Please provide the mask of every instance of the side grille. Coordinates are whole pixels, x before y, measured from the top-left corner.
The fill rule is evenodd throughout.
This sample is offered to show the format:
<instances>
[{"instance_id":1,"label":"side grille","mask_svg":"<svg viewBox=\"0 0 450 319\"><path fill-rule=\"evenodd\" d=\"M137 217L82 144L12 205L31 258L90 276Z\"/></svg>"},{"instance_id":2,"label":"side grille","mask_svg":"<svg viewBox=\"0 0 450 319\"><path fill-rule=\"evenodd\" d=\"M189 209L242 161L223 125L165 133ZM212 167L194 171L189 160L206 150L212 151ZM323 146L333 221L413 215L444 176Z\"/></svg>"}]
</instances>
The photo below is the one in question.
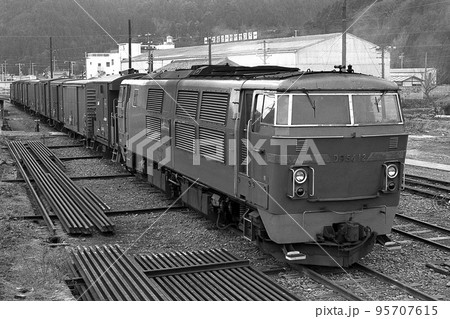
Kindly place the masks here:
<instances>
[{"instance_id":1,"label":"side grille","mask_svg":"<svg viewBox=\"0 0 450 319\"><path fill-rule=\"evenodd\" d=\"M221 163L225 163L225 133L223 132L213 130L201 127L200 128L199 132L200 146L200 155L213 160L217 161Z\"/></svg>"},{"instance_id":2,"label":"side grille","mask_svg":"<svg viewBox=\"0 0 450 319\"><path fill-rule=\"evenodd\" d=\"M391 137L389 140L389 149L397 149L398 147L398 137Z\"/></svg>"},{"instance_id":3,"label":"side grille","mask_svg":"<svg viewBox=\"0 0 450 319\"><path fill-rule=\"evenodd\" d=\"M200 119L224 125L226 121L228 107L229 93L207 92L203 92L202 96L200 114Z\"/></svg>"},{"instance_id":4,"label":"side grille","mask_svg":"<svg viewBox=\"0 0 450 319\"><path fill-rule=\"evenodd\" d=\"M161 113L162 109L163 102L164 96L164 91L161 89L148 89L147 102L146 108L147 110L152 112Z\"/></svg>"},{"instance_id":5,"label":"side grille","mask_svg":"<svg viewBox=\"0 0 450 319\"><path fill-rule=\"evenodd\" d=\"M296 152L301 152L303 146L305 142L305 140L303 139L298 139L297 142L296 148Z\"/></svg>"},{"instance_id":6,"label":"side grille","mask_svg":"<svg viewBox=\"0 0 450 319\"><path fill-rule=\"evenodd\" d=\"M154 140L160 140L161 138L161 119L149 116L146 116L146 136Z\"/></svg>"},{"instance_id":7,"label":"side grille","mask_svg":"<svg viewBox=\"0 0 450 319\"><path fill-rule=\"evenodd\" d=\"M194 143L196 135L196 131L194 126L192 125L177 122L176 124L175 122L175 146L180 149L184 150L191 153L194 153Z\"/></svg>"},{"instance_id":8,"label":"side grille","mask_svg":"<svg viewBox=\"0 0 450 319\"><path fill-rule=\"evenodd\" d=\"M198 92L190 91L179 91L178 93L176 111L176 115L189 118L196 119L197 113L198 102L199 94Z\"/></svg>"}]
</instances>

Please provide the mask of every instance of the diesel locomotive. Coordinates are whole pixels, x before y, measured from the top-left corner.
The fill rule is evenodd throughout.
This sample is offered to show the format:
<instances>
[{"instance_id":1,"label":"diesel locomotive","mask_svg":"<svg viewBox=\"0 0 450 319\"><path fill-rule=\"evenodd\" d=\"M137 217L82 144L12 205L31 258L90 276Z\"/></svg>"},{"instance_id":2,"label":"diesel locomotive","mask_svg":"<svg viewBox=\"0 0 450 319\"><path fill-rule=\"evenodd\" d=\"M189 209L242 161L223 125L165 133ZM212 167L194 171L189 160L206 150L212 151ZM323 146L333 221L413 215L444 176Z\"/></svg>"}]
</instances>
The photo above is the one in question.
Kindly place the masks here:
<instances>
[{"instance_id":1,"label":"diesel locomotive","mask_svg":"<svg viewBox=\"0 0 450 319\"><path fill-rule=\"evenodd\" d=\"M62 107L57 107L65 115L58 120L61 124L113 150L114 157L120 158L129 169L144 174L152 184L175 197L180 197L185 204L213 218L220 228L235 224L246 239L256 241L267 249L279 251L287 261L296 263L333 266L349 266L370 252L376 240L390 233L404 179L404 165L407 142L397 85L385 80L343 69L327 72L303 72L293 68L265 66L258 67L199 66L191 69L158 73L81 81L52 81L62 87ZM32 83L13 83L11 96L13 103L26 105L25 88ZM65 93L65 87L86 86L81 95ZM78 120L76 130L67 114L76 114Z\"/></svg>"}]
</instances>

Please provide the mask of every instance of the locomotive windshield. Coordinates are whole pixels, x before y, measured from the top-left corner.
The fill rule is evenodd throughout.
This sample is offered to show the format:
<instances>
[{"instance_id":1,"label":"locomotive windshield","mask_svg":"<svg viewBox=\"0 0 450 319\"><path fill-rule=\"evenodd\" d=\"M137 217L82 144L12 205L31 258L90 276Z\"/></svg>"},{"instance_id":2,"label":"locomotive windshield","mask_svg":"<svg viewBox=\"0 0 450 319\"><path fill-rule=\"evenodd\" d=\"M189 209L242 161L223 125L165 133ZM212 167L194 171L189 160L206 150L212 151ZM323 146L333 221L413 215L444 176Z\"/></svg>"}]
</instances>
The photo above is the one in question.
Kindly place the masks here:
<instances>
[{"instance_id":1,"label":"locomotive windshield","mask_svg":"<svg viewBox=\"0 0 450 319\"><path fill-rule=\"evenodd\" d=\"M388 95L384 94L381 94L353 95L353 102L354 118L355 124L365 124L388 123L397 123L401 121L396 95Z\"/></svg>"},{"instance_id":2,"label":"locomotive windshield","mask_svg":"<svg viewBox=\"0 0 450 319\"><path fill-rule=\"evenodd\" d=\"M257 96L259 104L262 104L259 109L263 111L263 123L279 125L334 125L338 126L349 125L397 124L402 122L396 93L376 92L372 93L342 93L318 94L314 93L292 94L277 94L275 99L273 95L266 95L264 101L267 103L261 103L262 99L261 96Z\"/></svg>"}]
</instances>

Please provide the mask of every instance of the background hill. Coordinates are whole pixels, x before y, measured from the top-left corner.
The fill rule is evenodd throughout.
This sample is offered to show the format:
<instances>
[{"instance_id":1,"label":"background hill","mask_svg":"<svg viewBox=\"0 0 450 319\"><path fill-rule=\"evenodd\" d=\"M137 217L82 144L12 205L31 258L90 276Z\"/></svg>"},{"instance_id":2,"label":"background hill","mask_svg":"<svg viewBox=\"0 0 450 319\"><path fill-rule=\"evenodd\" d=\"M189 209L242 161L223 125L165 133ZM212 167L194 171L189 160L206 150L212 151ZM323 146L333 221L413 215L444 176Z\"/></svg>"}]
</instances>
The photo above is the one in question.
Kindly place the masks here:
<instances>
[{"instance_id":1,"label":"background hill","mask_svg":"<svg viewBox=\"0 0 450 319\"><path fill-rule=\"evenodd\" d=\"M128 37L128 19L132 19L132 31L134 40L147 41L144 37L138 38L140 34L151 33L154 44L162 42L167 35L172 35L178 47L203 43L203 36L254 30L259 31L260 38L293 36L296 29L298 35L317 34L341 31L342 0L166 0L1 0L0 5L0 61L7 63L8 71L17 74L17 63L25 63L24 73L28 73L30 62L35 63L36 70L42 72L48 65L49 36L53 36L53 46L59 68L68 68L64 61L78 61L80 71L85 52L102 52L117 48L115 42L126 42ZM439 81L445 83L450 83L450 0L378 0L347 0L348 25L352 25L349 32L382 46L391 46L392 67L400 67L403 55L403 67L424 67L426 54L428 67L437 67L439 71ZM82 6L109 34L102 30L81 8Z\"/></svg>"}]
</instances>

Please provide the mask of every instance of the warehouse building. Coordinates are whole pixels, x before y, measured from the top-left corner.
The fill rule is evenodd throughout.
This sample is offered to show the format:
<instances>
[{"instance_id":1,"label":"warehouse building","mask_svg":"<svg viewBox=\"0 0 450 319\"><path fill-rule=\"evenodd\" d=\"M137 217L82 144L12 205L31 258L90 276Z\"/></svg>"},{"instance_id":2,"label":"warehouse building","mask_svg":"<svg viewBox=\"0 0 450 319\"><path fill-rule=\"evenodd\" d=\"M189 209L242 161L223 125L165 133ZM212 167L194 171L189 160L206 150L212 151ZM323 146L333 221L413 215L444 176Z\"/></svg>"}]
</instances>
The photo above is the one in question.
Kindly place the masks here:
<instances>
[{"instance_id":1,"label":"warehouse building","mask_svg":"<svg viewBox=\"0 0 450 319\"><path fill-rule=\"evenodd\" d=\"M216 42L211 45L212 61L222 61L226 60L235 65L249 66L268 65L277 65L289 67L295 67L305 70L309 69L314 71L333 70L335 65L341 64L342 58L342 33L327 34L280 38L249 40L236 41L221 43ZM351 64L357 73L363 73L390 79L390 54L386 50L382 56L381 49L375 44L348 33L346 37L347 57L347 64ZM168 64L188 66L196 64L200 61L208 61L209 55L208 45L195 46L152 51L153 58L149 59L149 53L143 53L132 58L132 67L142 72L147 72L149 67L149 61L153 60L153 70L168 69ZM126 69L129 65L126 57L122 62L122 69Z\"/></svg>"}]
</instances>

